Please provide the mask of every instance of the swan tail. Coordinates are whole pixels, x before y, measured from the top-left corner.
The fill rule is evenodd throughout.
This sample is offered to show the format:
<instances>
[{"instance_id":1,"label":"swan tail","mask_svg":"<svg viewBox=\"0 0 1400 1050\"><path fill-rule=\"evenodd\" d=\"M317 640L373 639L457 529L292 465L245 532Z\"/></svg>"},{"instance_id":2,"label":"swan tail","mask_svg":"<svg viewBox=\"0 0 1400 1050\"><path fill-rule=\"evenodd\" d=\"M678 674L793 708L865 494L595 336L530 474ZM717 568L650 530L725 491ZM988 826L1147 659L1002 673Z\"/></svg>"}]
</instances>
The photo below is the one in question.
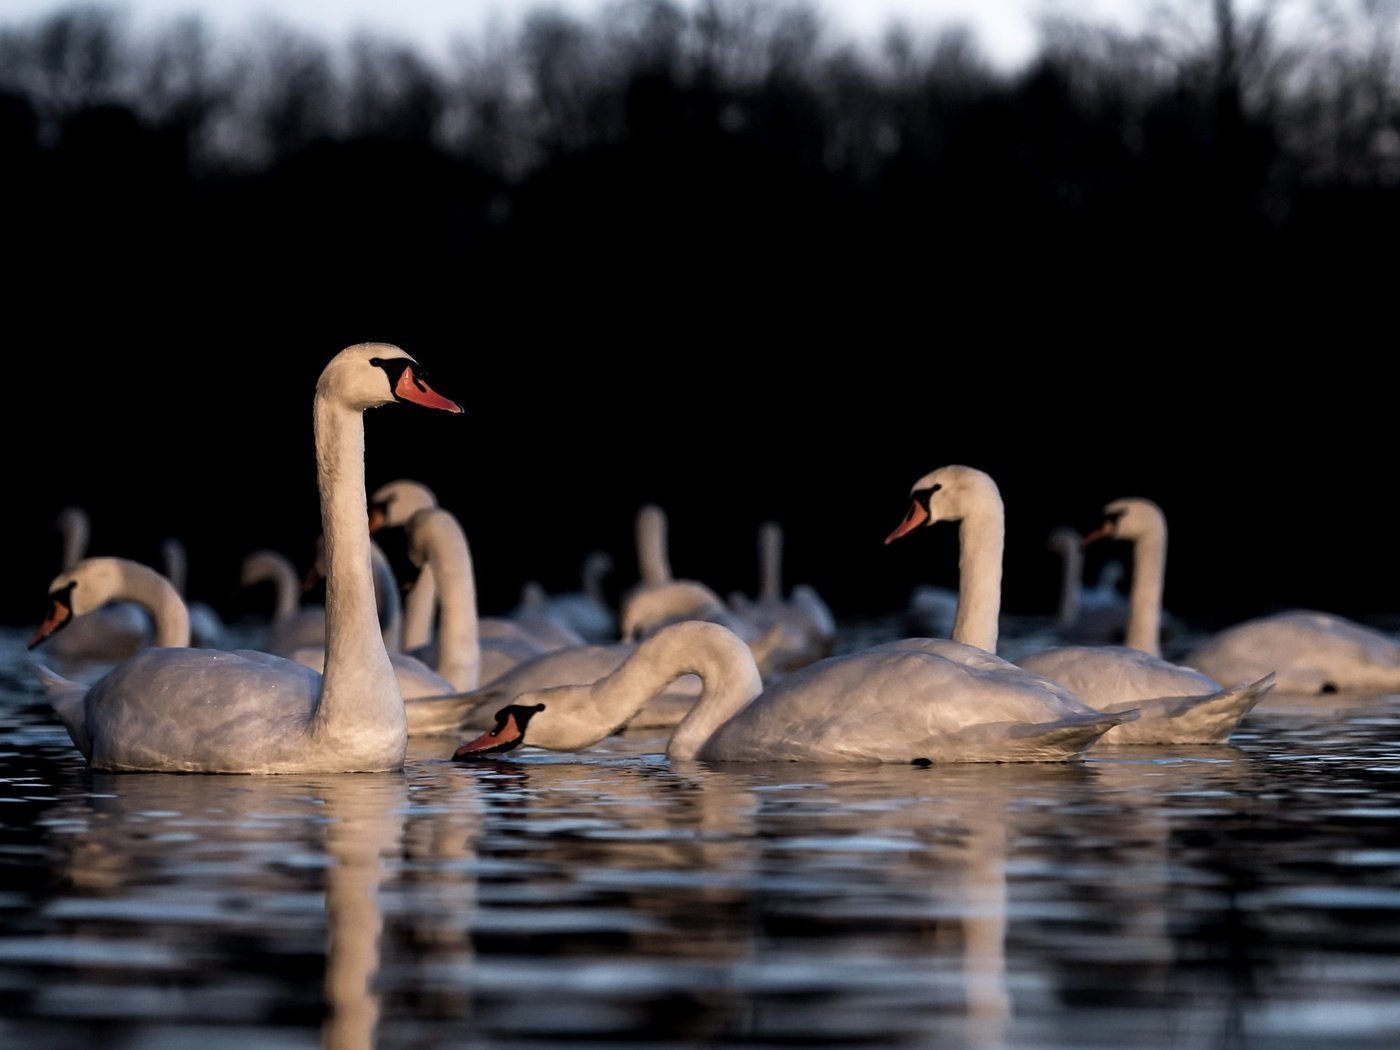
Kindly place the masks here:
<instances>
[{"instance_id":1,"label":"swan tail","mask_svg":"<svg viewBox=\"0 0 1400 1050\"><path fill-rule=\"evenodd\" d=\"M91 756L91 744L86 727L86 697L89 686L68 679L39 661L32 661L31 665L46 695L47 700L68 732L73 743L86 758Z\"/></svg>"},{"instance_id":2,"label":"swan tail","mask_svg":"<svg viewBox=\"0 0 1400 1050\"><path fill-rule=\"evenodd\" d=\"M1068 761L1078 758L1109 731L1136 718L1135 709L1115 712L1097 712L1066 717L1049 723L1025 724L987 723L965 727L952 736L950 740L952 756L961 761L1009 762L1016 761Z\"/></svg>"},{"instance_id":3,"label":"swan tail","mask_svg":"<svg viewBox=\"0 0 1400 1050\"><path fill-rule=\"evenodd\" d=\"M1142 711L1139 718L1118 728L1106 740L1107 744L1218 744L1226 742L1244 717L1275 687L1275 676L1272 672L1254 681L1242 683L1211 694L1162 698L1133 702L1131 706Z\"/></svg>"}]
</instances>

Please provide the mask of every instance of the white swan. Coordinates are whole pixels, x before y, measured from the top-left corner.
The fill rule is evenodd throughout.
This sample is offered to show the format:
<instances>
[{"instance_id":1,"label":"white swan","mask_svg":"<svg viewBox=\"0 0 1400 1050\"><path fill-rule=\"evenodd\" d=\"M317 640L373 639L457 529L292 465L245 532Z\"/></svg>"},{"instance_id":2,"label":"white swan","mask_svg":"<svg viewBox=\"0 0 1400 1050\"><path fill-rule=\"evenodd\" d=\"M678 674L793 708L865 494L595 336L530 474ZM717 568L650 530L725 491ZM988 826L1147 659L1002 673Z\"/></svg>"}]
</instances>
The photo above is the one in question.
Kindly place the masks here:
<instances>
[{"instance_id":1,"label":"white swan","mask_svg":"<svg viewBox=\"0 0 1400 1050\"><path fill-rule=\"evenodd\" d=\"M57 715L92 768L110 771L237 773L357 772L402 769L407 746L406 712L376 615L370 563L367 498L364 483L364 411L400 400L459 414L462 407L433 391L413 357L391 344L367 343L349 346L330 359L317 381L313 405L316 466L327 557L326 591L328 651L324 676L290 660L255 651L151 647L133 655L89 687L67 680L36 661L34 667ZM93 607L82 589L61 573L50 589L52 599L79 614Z\"/></svg>"},{"instance_id":2,"label":"white swan","mask_svg":"<svg viewBox=\"0 0 1400 1050\"><path fill-rule=\"evenodd\" d=\"M261 649L268 652L282 653L304 646L324 645L326 638L324 605L302 603L303 588L300 577L290 559L276 550L258 548L245 556L240 567L240 586L250 588L269 582L274 590L274 603Z\"/></svg>"},{"instance_id":3,"label":"white swan","mask_svg":"<svg viewBox=\"0 0 1400 1050\"><path fill-rule=\"evenodd\" d=\"M1238 681L1273 672L1280 693L1319 695L1339 692L1400 693L1400 645L1381 632L1333 614L1308 610L1291 610L1248 620L1220 631L1188 654L1181 662L1218 681ZM1160 511L1150 500L1133 498L1113 501L1105 507L1104 522L1091 537L1130 540L1134 546L1134 580L1130 598L1129 644L1155 647L1155 633L1161 608L1161 586L1149 587L1139 596L1136 576L1142 566L1147 581L1159 580L1165 556L1165 524Z\"/></svg>"},{"instance_id":4,"label":"white swan","mask_svg":"<svg viewBox=\"0 0 1400 1050\"><path fill-rule=\"evenodd\" d=\"M438 505L437 497L430 487L414 479L399 478L379 486L370 497L370 531L373 536L382 530L404 527L417 511ZM423 565L403 598L403 621L401 647L405 652L416 652L432 642L436 629L438 590L432 567Z\"/></svg>"},{"instance_id":5,"label":"white swan","mask_svg":"<svg viewBox=\"0 0 1400 1050\"><path fill-rule=\"evenodd\" d=\"M190 644L201 647L223 648L228 642L228 630L222 618L212 606L205 602L189 599L187 593L188 563L187 551L183 542L173 536L163 540L162 549L165 575L185 603L190 620L191 634Z\"/></svg>"},{"instance_id":6,"label":"white swan","mask_svg":"<svg viewBox=\"0 0 1400 1050\"><path fill-rule=\"evenodd\" d=\"M137 602L115 601L74 622L68 629L54 639L50 646L53 657L66 662L96 664L113 663L129 656L151 643L153 626L147 613ZM62 541L61 569L72 569L86 556L90 533L90 520L86 510L71 504L61 510L54 521Z\"/></svg>"},{"instance_id":7,"label":"white swan","mask_svg":"<svg viewBox=\"0 0 1400 1050\"><path fill-rule=\"evenodd\" d=\"M1056 634L1065 641L1105 644L1122 642L1128 617L1128 602L1118 588L1124 574L1122 562L1110 561L1103 565L1093 587L1086 586L1083 579L1085 538L1075 529L1062 527L1052 530L1048 542L1049 549L1060 557L1061 565L1061 580L1054 625Z\"/></svg>"},{"instance_id":8,"label":"white swan","mask_svg":"<svg viewBox=\"0 0 1400 1050\"><path fill-rule=\"evenodd\" d=\"M1217 682L1148 653L1124 647L1100 646L1067 646L1032 654L1020 660L1020 667L1058 683L1087 707L1104 711L1137 710L1137 717L1104 733L1103 743L1126 744L1211 743L1222 741L1271 688L1274 680L1265 673L1255 681L1224 690ZM962 509L959 603L952 638L994 653L997 644L1005 513L999 491L989 475L972 467L956 466L933 471L917 481L911 492L911 506L902 524L888 537L887 543L921 526L952 517L948 502ZM1154 585L1160 595L1160 575L1144 565L1143 580L1150 593ZM930 647L940 640L908 640L891 644L902 647Z\"/></svg>"},{"instance_id":9,"label":"white swan","mask_svg":"<svg viewBox=\"0 0 1400 1050\"><path fill-rule=\"evenodd\" d=\"M691 620L669 625L644 641L617 669L590 685L567 685L526 692L497 713L495 727L456 749L455 759L506 752L525 744L553 750L577 750L591 746L626 724L636 710L682 675L695 674L703 683L700 697L672 732L666 753L673 760L761 762L917 763L979 761L1062 761L1075 759L1104 732L1132 715L1095 712L1050 682L985 653L968 652L956 660L924 651L877 648L817 661L765 687L748 645L728 628L706 621Z\"/></svg>"},{"instance_id":10,"label":"white swan","mask_svg":"<svg viewBox=\"0 0 1400 1050\"><path fill-rule=\"evenodd\" d=\"M758 535L760 588L751 602L742 594L731 595L728 607L748 620L761 634L779 623L786 625L796 637L796 643L778 656L782 663L776 670L780 673L787 673L832 654L835 648L837 625L828 606L811 584L796 584L789 598L783 598L782 577L784 535L781 525L774 520L760 524Z\"/></svg>"},{"instance_id":11,"label":"white swan","mask_svg":"<svg viewBox=\"0 0 1400 1050\"><path fill-rule=\"evenodd\" d=\"M616 641L619 637L618 619L604 592L603 581L614 569L613 558L606 551L596 550L586 554L581 571L581 589L576 591L545 595L545 607L549 614L572 629L586 642L601 643Z\"/></svg>"}]
</instances>

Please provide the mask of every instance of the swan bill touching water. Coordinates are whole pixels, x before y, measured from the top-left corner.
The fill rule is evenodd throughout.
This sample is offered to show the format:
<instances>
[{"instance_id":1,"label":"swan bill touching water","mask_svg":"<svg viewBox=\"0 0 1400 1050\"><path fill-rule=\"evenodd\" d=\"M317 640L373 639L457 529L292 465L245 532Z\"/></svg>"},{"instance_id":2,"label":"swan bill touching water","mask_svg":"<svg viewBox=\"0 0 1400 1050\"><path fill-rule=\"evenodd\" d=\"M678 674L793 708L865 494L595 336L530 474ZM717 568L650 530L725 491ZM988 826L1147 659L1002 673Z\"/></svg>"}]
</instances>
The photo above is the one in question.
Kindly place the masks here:
<instances>
[{"instance_id":1,"label":"swan bill touching water","mask_svg":"<svg viewBox=\"0 0 1400 1050\"><path fill-rule=\"evenodd\" d=\"M315 458L327 557L326 599L327 649L324 675L291 660L256 651L150 647L128 658L91 686L68 680L36 661L33 667L55 711L91 768L107 771L233 773L318 773L398 770L403 767L408 741L406 709L380 629L373 586L364 471L364 411L400 401L457 414L463 407L433 390L416 360L396 345L364 342L340 350L320 373L313 400ZM49 588L51 611L29 644L31 650L69 619L95 606L81 584L61 573Z\"/></svg>"}]
</instances>

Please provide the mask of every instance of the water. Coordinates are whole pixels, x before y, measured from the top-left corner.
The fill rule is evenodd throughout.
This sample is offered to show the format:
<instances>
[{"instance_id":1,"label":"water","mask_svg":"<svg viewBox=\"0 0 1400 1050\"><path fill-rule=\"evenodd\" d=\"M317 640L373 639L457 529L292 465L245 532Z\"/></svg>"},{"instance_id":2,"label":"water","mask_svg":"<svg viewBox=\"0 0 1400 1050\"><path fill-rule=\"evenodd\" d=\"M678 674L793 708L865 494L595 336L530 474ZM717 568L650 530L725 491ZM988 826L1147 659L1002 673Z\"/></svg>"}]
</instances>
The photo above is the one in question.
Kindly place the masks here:
<instances>
[{"instance_id":1,"label":"water","mask_svg":"<svg viewBox=\"0 0 1400 1050\"><path fill-rule=\"evenodd\" d=\"M1225 747L1094 751L1084 763L934 767L670 767L659 734L622 734L581 755L524 753L469 765L449 761L456 740L415 740L403 774L264 777L89 773L31 682L19 635L8 633L0 663L0 1045L9 1050L209 1050L265 1048L612 1047L1247 1048L1398 1047L1400 1035L1400 697L1267 698Z\"/></svg>"}]
</instances>

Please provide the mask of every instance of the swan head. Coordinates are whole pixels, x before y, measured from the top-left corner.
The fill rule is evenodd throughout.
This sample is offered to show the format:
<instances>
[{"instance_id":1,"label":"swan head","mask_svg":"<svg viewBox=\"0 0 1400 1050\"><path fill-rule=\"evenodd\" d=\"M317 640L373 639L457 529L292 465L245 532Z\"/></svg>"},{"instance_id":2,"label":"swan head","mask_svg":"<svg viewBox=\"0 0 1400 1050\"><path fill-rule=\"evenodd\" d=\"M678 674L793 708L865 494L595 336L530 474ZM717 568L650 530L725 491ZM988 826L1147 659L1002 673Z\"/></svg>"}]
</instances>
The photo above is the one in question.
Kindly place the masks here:
<instances>
[{"instance_id":1,"label":"swan head","mask_svg":"<svg viewBox=\"0 0 1400 1050\"><path fill-rule=\"evenodd\" d=\"M922 477L911 487L909 507L902 521L883 541L888 544L922 526L932 525L942 521L959 521L976 510L991 506L1000 507L1001 499L998 488L989 474L975 468L959 465L949 465L930 472Z\"/></svg>"},{"instance_id":2,"label":"swan head","mask_svg":"<svg viewBox=\"0 0 1400 1050\"><path fill-rule=\"evenodd\" d=\"M488 754L499 754L512 751L525 744L525 735L532 718L547 707L544 703L529 704L513 703L499 710L496 715L494 727L476 738L459 746L454 752L453 759L473 758Z\"/></svg>"},{"instance_id":3,"label":"swan head","mask_svg":"<svg viewBox=\"0 0 1400 1050\"><path fill-rule=\"evenodd\" d=\"M318 398L329 398L349 408L362 411L397 401L413 403L458 414L463 411L461 405L437 393L427 382L427 375L412 356L393 344L371 342L352 345L339 352L324 368L318 380L316 391Z\"/></svg>"},{"instance_id":4,"label":"swan head","mask_svg":"<svg viewBox=\"0 0 1400 1050\"><path fill-rule=\"evenodd\" d=\"M380 529L405 526L417 511L437 506L436 494L426 485L410 479L397 479L380 486L369 499L369 526L372 534Z\"/></svg>"},{"instance_id":5,"label":"swan head","mask_svg":"<svg viewBox=\"0 0 1400 1050\"><path fill-rule=\"evenodd\" d=\"M700 620L719 621L725 618L727 611L725 604L712 589L696 581L671 581L635 591L626 598L622 611L620 628L621 638L630 641L640 641L652 635L665 626L687 620Z\"/></svg>"},{"instance_id":6,"label":"swan head","mask_svg":"<svg viewBox=\"0 0 1400 1050\"><path fill-rule=\"evenodd\" d=\"M125 573L120 560L110 557L87 558L55 577L48 587L48 607L45 617L26 647L31 650L67 625L74 619L97 609L125 593Z\"/></svg>"},{"instance_id":7,"label":"swan head","mask_svg":"<svg viewBox=\"0 0 1400 1050\"><path fill-rule=\"evenodd\" d=\"M1084 545L1103 539L1113 539L1135 541L1147 536L1164 534L1166 530L1165 516L1156 503L1146 498L1123 498L1112 501L1105 506L1101 524L1084 537Z\"/></svg>"}]
</instances>

